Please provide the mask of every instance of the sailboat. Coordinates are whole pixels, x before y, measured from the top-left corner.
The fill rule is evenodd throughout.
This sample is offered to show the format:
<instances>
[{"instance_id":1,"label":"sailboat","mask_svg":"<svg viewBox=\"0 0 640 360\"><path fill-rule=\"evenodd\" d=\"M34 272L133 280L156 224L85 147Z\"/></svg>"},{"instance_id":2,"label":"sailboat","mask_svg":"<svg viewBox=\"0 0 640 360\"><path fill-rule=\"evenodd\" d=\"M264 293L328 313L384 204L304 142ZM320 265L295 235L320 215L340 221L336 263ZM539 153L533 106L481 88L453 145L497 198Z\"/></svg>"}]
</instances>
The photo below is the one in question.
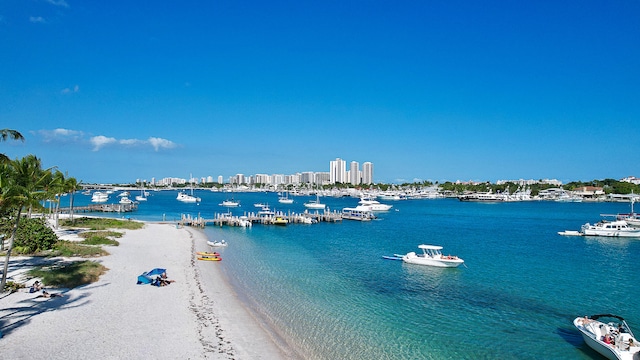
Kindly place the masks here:
<instances>
[{"instance_id":1,"label":"sailboat","mask_svg":"<svg viewBox=\"0 0 640 360\"><path fill-rule=\"evenodd\" d=\"M200 197L195 197L193 194L193 184L191 183L190 187L190 191L191 191L190 195L183 191L179 192L176 199L179 201L186 203L198 203L202 200L201 199Z\"/></svg>"},{"instance_id":2,"label":"sailboat","mask_svg":"<svg viewBox=\"0 0 640 360\"><path fill-rule=\"evenodd\" d=\"M320 203L319 196L319 195L320 194L316 193L316 199L315 201L311 201L304 203L304 206L309 209L325 209L325 204Z\"/></svg>"},{"instance_id":3,"label":"sailboat","mask_svg":"<svg viewBox=\"0 0 640 360\"><path fill-rule=\"evenodd\" d=\"M136 196L135 199L137 201L147 201L146 193L143 188L142 190L141 188L141 194Z\"/></svg>"},{"instance_id":4,"label":"sailboat","mask_svg":"<svg viewBox=\"0 0 640 360\"><path fill-rule=\"evenodd\" d=\"M294 200L289 198L288 196L288 192L284 192L286 193L278 199L279 203L286 204L291 204L295 201Z\"/></svg>"}]
</instances>

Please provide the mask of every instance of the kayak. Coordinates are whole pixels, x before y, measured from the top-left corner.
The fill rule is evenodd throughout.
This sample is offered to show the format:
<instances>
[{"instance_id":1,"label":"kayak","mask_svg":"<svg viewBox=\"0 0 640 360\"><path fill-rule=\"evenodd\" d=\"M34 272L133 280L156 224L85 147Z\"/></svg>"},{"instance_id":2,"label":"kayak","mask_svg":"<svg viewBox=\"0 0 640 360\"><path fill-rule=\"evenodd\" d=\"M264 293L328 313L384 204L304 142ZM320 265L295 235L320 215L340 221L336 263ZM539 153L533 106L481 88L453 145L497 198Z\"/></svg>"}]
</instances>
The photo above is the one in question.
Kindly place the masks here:
<instances>
[{"instance_id":1,"label":"kayak","mask_svg":"<svg viewBox=\"0 0 640 360\"><path fill-rule=\"evenodd\" d=\"M220 261L223 259L220 257L199 257L196 259L200 260L209 261Z\"/></svg>"},{"instance_id":2,"label":"kayak","mask_svg":"<svg viewBox=\"0 0 640 360\"><path fill-rule=\"evenodd\" d=\"M196 252L197 255L208 256L220 256L220 254L216 252Z\"/></svg>"}]
</instances>

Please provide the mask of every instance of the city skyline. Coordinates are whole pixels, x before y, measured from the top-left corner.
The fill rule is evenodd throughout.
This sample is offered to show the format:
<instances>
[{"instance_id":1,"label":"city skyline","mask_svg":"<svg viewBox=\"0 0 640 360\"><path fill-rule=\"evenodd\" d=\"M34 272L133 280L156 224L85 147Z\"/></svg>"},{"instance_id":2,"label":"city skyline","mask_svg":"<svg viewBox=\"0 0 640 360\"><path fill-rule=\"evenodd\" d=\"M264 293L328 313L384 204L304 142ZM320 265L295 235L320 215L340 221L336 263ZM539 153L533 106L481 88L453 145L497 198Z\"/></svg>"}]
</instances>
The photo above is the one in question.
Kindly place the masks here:
<instances>
[{"instance_id":1,"label":"city skyline","mask_svg":"<svg viewBox=\"0 0 640 360\"><path fill-rule=\"evenodd\" d=\"M326 169L326 159L355 159L375 164L375 183L467 181L496 181L500 179L559 179L562 183L639 175L640 165L629 154L640 153L636 122L640 115L640 47L630 45L640 42L640 2L603 3L599 1L514 3L490 1L366 3L217 2L89 3L70 0L1 1L0 6L0 116L5 128L19 130L26 142L2 141L0 151L13 159L35 153L46 168L54 166L85 183L118 183L188 174L294 174Z\"/></svg>"}]
</instances>

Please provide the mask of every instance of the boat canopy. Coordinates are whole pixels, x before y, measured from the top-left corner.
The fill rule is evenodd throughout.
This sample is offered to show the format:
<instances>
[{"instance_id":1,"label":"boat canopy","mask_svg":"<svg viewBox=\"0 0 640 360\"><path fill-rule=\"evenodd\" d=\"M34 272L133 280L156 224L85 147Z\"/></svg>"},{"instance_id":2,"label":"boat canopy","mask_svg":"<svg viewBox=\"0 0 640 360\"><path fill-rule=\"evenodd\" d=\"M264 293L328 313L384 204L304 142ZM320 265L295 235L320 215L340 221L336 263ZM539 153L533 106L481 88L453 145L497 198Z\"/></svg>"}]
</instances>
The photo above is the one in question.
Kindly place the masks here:
<instances>
[{"instance_id":1,"label":"boat canopy","mask_svg":"<svg viewBox=\"0 0 640 360\"><path fill-rule=\"evenodd\" d=\"M418 248L428 250L442 250L443 248L442 246L426 245L422 244L418 246Z\"/></svg>"}]
</instances>

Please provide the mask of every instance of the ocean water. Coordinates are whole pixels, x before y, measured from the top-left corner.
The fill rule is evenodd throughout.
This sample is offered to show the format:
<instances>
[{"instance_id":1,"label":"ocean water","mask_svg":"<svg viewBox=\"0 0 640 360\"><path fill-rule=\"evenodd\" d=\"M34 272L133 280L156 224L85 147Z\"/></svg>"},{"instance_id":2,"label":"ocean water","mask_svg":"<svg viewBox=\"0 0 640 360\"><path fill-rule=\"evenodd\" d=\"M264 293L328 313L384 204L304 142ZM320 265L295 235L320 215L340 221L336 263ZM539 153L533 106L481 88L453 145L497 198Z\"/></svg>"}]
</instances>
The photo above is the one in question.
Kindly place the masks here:
<instances>
[{"instance_id":1,"label":"ocean water","mask_svg":"<svg viewBox=\"0 0 640 360\"><path fill-rule=\"evenodd\" d=\"M632 329L640 330L639 239L559 236L558 231L579 229L583 223L600 221L601 215L630 212L628 203L580 203L528 202L493 204L459 202L454 199L391 201L392 211L379 213L379 219L371 222L348 221L283 227L255 225L251 228L208 227L203 231L213 240L225 239L230 245L220 251L224 259L219 265L248 307L307 359L600 359L599 355L586 346L571 322L577 316L600 313L614 313L626 318ZM303 212L303 202L315 198L295 196L293 205L278 204L276 193L218 193L195 191L203 200L201 204L182 204L175 200L176 191L154 192L135 212L111 216L154 221L179 219L182 214L208 218L228 210L217 205L231 195L243 205L230 211L237 215L256 211L253 202L268 202L275 210ZM435 268L382 259L382 255L418 251L418 244L443 245L445 254L459 255L466 264L456 269ZM351 198L320 198L332 210L354 205L359 200ZM76 205L88 204L89 196L76 195Z\"/></svg>"}]
</instances>

